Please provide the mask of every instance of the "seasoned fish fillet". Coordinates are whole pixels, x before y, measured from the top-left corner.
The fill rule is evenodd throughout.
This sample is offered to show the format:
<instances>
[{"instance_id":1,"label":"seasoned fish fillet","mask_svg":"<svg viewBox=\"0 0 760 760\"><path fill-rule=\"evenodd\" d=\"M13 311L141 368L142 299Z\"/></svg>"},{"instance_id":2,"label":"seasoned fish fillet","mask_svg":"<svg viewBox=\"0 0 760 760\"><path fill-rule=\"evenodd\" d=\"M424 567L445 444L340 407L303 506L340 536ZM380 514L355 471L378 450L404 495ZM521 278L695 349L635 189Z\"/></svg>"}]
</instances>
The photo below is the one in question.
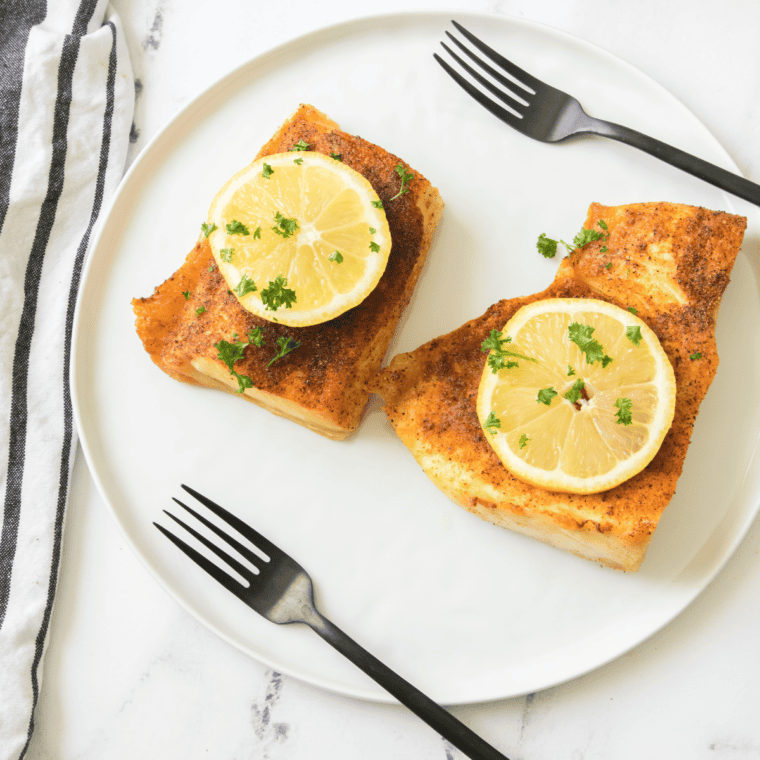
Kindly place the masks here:
<instances>
[{"instance_id":1,"label":"seasoned fish fillet","mask_svg":"<svg viewBox=\"0 0 760 760\"><path fill-rule=\"evenodd\" d=\"M327 323L302 328L288 327L260 319L242 308L215 267L208 241L202 236L185 261L184 265L149 297L133 299L137 332L154 363L177 380L235 393L238 383L218 357L214 343L233 340L233 335L244 336L254 327L263 326L266 348L249 347L235 366L236 372L251 378L255 386L238 395L333 439L343 439L357 427L369 396L368 381L380 366L399 319L410 298L428 252L444 205L436 189L414 169L409 192L387 203L399 190L399 177L395 170L401 159L362 139L340 131L337 124L311 106L304 105L283 125L256 157L287 151L301 139L309 143L311 149L325 154L340 153L342 161L366 177L384 203L392 238L392 247L386 271L374 291L359 305ZM267 367L280 336L298 340L302 345Z\"/></svg>"},{"instance_id":2,"label":"seasoned fish fillet","mask_svg":"<svg viewBox=\"0 0 760 760\"><path fill-rule=\"evenodd\" d=\"M382 396L390 423L434 483L455 502L490 522L528 535L591 560L625 571L637 571L661 514L675 492L699 407L719 365L714 336L718 307L743 238L746 218L668 202L609 207L591 204L584 227L593 229L601 218L608 226L610 239L587 244L562 261L553 284L543 293L497 302L483 315L409 353L398 355L375 379L373 389ZM674 368L677 390L675 418L658 454L642 472L608 492L586 495L549 492L522 482L509 473L488 444L476 416L476 397L486 357L480 346L492 329L500 330L520 307L541 298L599 298L625 308L632 306L657 335Z\"/></svg>"}]
</instances>

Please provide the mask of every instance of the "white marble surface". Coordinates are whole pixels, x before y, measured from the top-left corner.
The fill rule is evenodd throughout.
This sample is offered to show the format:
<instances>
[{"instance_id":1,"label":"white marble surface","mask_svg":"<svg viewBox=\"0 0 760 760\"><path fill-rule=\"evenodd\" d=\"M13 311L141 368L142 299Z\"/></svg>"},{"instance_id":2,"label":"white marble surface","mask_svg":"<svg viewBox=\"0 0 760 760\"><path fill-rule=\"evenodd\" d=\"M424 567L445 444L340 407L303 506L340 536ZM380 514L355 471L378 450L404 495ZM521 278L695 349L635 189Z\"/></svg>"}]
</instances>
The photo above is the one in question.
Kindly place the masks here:
<instances>
[{"instance_id":1,"label":"white marble surface","mask_svg":"<svg viewBox=\"0 0 760 760\"><path fill-rule=\"evenodd\" d=\"M61 572L29 760L91 760L131 758L341 760L403 758L450 760L461 756L401 707L365 703L330 694L271 672L215 637L166 596L126 546L78 457L67 519ZM560 758L583 760L760 758L760 603L760 525L756 524L718 578L669 626L618 660L572 682L525 697L452 709L457 715L513 760ZM750 179L760 183L760 58L757 41L760 25L760 5L752 0L724 0L720 5L702 0L543 0L539 2L461 0L458 7L536 20L574 34L616 53L664 85L707 125ZM440 8L433 0L386 0L381 7L342 0L262 2L219 0L212 4L191 0L117 0L114 4L125 26L138 90L131 161L156 131L188 100L234 66L280 42L329 23L383 11Z\"/></svg>"}]
</instances>

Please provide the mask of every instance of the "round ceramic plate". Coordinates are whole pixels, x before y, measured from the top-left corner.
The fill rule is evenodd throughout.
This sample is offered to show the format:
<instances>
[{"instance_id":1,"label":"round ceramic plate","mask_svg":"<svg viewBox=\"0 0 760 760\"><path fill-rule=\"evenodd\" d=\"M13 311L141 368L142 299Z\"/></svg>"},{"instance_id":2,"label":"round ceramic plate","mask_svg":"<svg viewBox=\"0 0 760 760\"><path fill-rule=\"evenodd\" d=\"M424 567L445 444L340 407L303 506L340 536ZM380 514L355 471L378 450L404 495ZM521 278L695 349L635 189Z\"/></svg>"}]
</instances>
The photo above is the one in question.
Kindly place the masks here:
<instances>
[{"instance_id":1,"label":"round ceramic plate","mask_svg":"<svg viewBox=\"0 0 760 760\"><path fill-rule=\"evenodd\" d=\"M536 143L501 124L454 84L432 58L449 24L448 15L429 13L375 17L330 27L285 44L243 65L196 98L145 148L125 179L90 254L77 313L72 383L82 445L95 482L129 544L168 592L218 635L274 669L335 692L378 701L390 698L304 626L275 627L252 612L185 557L153 527L185 481L248 521L299 561L313 575L322 612L391 667L441 703L465 703L524 694L576 677L621 655L669 622L697 596L736 548L757 510L760 487L755 460L760 424L757 405L746 401L760 397L757 216L712 187L633 149L602 138L585 138L558 145ZM541 291L552 281L559 260L544 260L535 249L538 233L570 240L582 225L589 204L667 200L750 214L748 234L722 305L717 336L722 365L701 410L676 496L665 512L640 572L632 575L612 571L483 522L451 503L431 484L393 432L375 398L355 436L335 443L232 396L172 381L151 362L135 332L130 299L148 295L180 266L194 244L216 190L251 158L301 102L312 103L343 127L395 153L439 188L447 207L425 269L391 346L389 357L457 327L500 299ZM731 160L697 119L651 79L607 52L551 28L503 17L461 14L459 22L540 78L577 96L591 114L630 126L735 171Z\"/></svg>"}]
</instances>

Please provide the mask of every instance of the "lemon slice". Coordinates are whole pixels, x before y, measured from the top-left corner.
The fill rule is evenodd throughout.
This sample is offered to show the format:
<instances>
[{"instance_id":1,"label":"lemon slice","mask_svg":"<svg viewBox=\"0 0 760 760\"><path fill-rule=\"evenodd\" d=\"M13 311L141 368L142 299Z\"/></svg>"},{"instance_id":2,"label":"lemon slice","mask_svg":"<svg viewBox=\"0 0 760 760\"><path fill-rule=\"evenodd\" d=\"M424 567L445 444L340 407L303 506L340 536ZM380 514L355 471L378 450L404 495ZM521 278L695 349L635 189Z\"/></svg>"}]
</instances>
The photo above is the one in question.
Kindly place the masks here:
<instances>
[{"instance_id":1,"label":"lemon slice","mask_svg":"<svg viewBox=\"0 0 760 760\"><path fill-rule=\"evenodd\" d=\"M390 230L379 198L366 178L339 160L316 152L296 151L271 155L255 161L230 179L213 200L208 219L211 230L209 241L219 270L243 308L268 320L292 326L314 325L332 319L360 303L375 288L386 266L391 246Z\"/></svg>"},{"instance_id":2,"label":"lemon slice","mask_svg":"<svg viewBox=\"0 0 760 760\"><path fill-rule=\"evenodd\" d=\"M674 415L676 386L672 367L655 334L634 313L595 299L546 299L529 304L518 311L500 333L494 331L484 345L492 347L481 379L477 401L477 414L489 442L507 469L518 478L547 490L578 493L593 493L610 489L641 471L655 456L671 424Z\"/></svg>"}]
</instances>

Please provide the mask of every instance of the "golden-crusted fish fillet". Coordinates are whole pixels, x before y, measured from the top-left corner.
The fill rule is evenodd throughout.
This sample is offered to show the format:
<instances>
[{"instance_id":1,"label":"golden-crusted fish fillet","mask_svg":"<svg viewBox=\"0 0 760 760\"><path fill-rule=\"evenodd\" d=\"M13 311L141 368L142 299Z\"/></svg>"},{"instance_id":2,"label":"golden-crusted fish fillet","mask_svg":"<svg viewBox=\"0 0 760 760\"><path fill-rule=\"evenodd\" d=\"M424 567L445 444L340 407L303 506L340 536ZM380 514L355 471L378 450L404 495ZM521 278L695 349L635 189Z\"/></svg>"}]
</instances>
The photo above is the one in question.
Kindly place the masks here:
<instances>
[{"instance_id":1,"label":"golden-crusted fish fillet","mask_svg":"<svg viewBox=\"0 0 760 760\"><path fill-rule=\"evenodd\" d=\"M357 427L369 396L368 381L379 368L400 317L408 303L426 257L443 207L438 191L414 169L408 192L388 202L398 192L400 180L395 168L402 160L365 140L340 131L337 124L311 106L302 105L262 149L256 158L289 150L302 139L316 152L341 154L343 162L366 177L384 203L392 238L392 247L386 271L375 289L361 304L327 323L302 328L288 327L260 319L242 308L215 267L208 241L202 236L180 269L148 298L133 299L137 332L153 361L165 372L179 381L235 392L239 384L217 356L216 342L233 340L234 333L243 338L253 327L264 327L265 348L247 347L244 357L235 364L235 371L252 379L254 386L241 394L247 399L333 439L343 439ZM301 346L267 367L281 335L300 341Z\"/></svg>"},{"instance_id":2,"label":"golden-crusted fish fillet","mask_svg":"<svg viewBox=\"0 0 760 760\"><path fill-rule=\"evenodd\" d=\"M668 202L609 207L591 204L584 227L594 229L601 218L608 226L610 239L587 244L562 261L553 284L545 291L528 297L499 301L482 316L410 353L398 355L377 377L372 388L382 396L392 426L434 483L452 500L490 522L528 535L591 560L625 571L637 571L661 514L675 492L699 407L717 370L718 360L714 339L715 317L746 228L746 218ZM610 491L588 495L548 492L520 481L507 471L487 442L476 415L476 397L486 357L480 346L492 329L500 330L520 307L535 300L552 297L599 298L625 308L632 306L657 335L674 368L677 387L675 418L659 452L643 471Z\"/></svg>"}]
</instances>

